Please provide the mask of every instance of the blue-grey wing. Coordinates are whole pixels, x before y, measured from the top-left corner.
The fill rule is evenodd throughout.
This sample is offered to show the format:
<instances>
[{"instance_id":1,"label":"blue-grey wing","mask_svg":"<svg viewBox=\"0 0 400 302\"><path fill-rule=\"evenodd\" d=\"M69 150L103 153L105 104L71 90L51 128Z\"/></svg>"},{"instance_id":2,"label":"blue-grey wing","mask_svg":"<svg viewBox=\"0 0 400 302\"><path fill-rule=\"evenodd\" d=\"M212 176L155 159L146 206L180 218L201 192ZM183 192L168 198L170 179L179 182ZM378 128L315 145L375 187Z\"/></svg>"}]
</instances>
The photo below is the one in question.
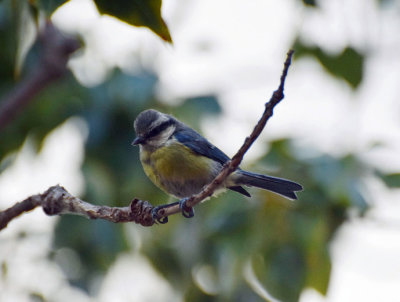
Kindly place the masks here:
<instances>
[{"instance_id":1,"label":"blue-grey wing","mask_svg":"<svg viewBox=\"0 0 400 302\"><path fill-rule=\"evenodd\" d=\"M215 161L220 163L222 165L231 159L224 153L199 134L192 129L188 128L184 128L174 133L174 138L195 152L203 156L205 156ZM239 186L232 186L227 188L249 197L251 196L243 187Z\"/></svg>"},{"instance_id":2,"label":"blue-grey wing","mask_svg":"<svg viewBox=\"0 0 400 302\"><path fill-rule=\"evenodd\" d=\"M229 160L229 157L219 149L213 145L207 140L195 131L191 129L183 129L174 133L174 137L180 142L195 152L199 154L207 157L218 162L222 165Z\"/></svg>"}]
</instances>

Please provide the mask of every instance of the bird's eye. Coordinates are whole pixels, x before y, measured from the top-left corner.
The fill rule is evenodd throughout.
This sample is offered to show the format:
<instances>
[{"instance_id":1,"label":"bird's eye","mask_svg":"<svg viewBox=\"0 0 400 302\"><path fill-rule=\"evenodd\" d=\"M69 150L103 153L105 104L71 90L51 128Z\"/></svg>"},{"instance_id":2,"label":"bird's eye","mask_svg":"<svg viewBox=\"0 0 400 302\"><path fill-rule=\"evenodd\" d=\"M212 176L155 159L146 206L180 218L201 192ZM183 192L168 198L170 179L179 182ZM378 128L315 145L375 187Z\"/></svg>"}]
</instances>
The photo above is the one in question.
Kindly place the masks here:
<instances>
[{"instance_id":1,"label":"bird's eye","mask_svg":"<svg viewBox=\"0 0 400 302\"><path fill-rule=\"evenodd\" d=\"M148 139L154 137L158 135L166 129L173 124L173 120L167 120L154 128L146 135L146 139L147 137Z\"/></svg>"}]
</instances>

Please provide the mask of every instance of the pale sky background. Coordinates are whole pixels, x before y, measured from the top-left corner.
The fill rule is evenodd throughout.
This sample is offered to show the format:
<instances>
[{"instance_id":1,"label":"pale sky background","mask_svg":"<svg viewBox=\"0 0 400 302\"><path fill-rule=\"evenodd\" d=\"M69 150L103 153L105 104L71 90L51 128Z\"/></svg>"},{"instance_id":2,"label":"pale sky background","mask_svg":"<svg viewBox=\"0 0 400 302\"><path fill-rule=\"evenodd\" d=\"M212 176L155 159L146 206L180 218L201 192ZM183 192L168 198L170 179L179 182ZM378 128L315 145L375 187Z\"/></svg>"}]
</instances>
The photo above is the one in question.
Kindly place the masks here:
<instances>
[{"instance_id":1,"label":"pale sky background","mask_svg":"<svg viewBox=\"0 0 400 302\"><path fill-rule=\"evenodd\" d=\"M174 42L173 46L167 45L147 29L130 27L110 17L99 15L90 0L73 0L56 12L53 21L67 32L82 32L86 41L85 54L72 60L70 65L79 81L89 86L101 83L114 66L133 71L143 65L152 67L160 76L159 95L166 102L177 104L187 96L216 93L225 114L217 119L208 119L203 122L203 133L230 156L235 152L260 116L265 102L278 85L279 78L286 53L297 34L301 33L303 41L335 53L347 45L368 53L362 85L354 92L343 80L331 78L313 58L304 58L292 64L286 84L285 99L277 108L266 130L246 157L245 164L264 152L268 141L286 135L297 140L299 147L310 147L336 156L358 151L367 162L385 172L400 172L400 31L400 2L396 2L395 9L377 10L377 0L332 0L320 1L321 9L317 11L307 9L297 0L255 0L251 1L225 0L163 0L163 15L170 29ZM400 301L400 190L389 190L377 179L364 179L374 206L365 219L354 218L341 227L331 245L333 268L328 293L325 298L310 288L302 294L301 302ZM9 272L29 270L14 276L13 284L0 284L0 301L24 301L24 292L31 288L55 295L55 301L93 301L85 293L69 286L59 267L46 260L57 218L46 217L39 209L12 222L5 232L0 232L0 258L9 261ZM64 184L72 194L81 194L85 184L80 169L87 132L85 122L73 117L57 129L47 139L42 152L37 157L27 141L13 166L0 175L0 206L3 208L58 183ZM92 287L101 289L96 299L107 302L111 292L115 301L155 301L145 296L126 297L135 285L146 295L146 284L159 284L159 295L171 301L180 300L179 294L154 270L138 248L128 255L121 255L104 278ZM71 263L70 275L79 270L79 260L72 250L66 249L58 252ZM140 235L135 227L126 225L135 247L140 246ZM206 267L193 271L193 277L201 284L201 276L207 273ZM49 282L35 282L28 277L34 270ZM59 147L54 138L61 134L68 145ZM138 283L138 269L147 273L146 281ZM28 235L16 245L16 239L20 231L25 231ZM384 143L383 147L369 148L378 141ZM262 297L266 295L260 287L256 292ZM252 287L258 286L253 279Z\"/></svg>"}]
</instances>

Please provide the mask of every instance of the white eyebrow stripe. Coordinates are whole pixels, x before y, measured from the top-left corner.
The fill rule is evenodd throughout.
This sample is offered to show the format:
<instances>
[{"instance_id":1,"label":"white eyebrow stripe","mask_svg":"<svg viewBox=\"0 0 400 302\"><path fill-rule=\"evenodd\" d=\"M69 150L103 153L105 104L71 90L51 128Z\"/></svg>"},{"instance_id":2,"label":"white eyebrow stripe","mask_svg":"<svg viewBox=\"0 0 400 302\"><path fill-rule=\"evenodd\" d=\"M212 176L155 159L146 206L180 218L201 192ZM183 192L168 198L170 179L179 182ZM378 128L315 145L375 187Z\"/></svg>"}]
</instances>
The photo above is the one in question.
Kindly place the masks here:
<instances>
[{"instance_id":1,"label":"white eyebrow stripe","mask_svg":"<svg viewBox=\"0 0 400 302\"><path fill-rule=\"evenodd\" d=\"M149 127L149 129L153 129L155 128L164 122L170 119L169 118L169 117L165 115L161 114L163 115L160 114L157 119L153 121Z\"/></svg>"}]
</instances>

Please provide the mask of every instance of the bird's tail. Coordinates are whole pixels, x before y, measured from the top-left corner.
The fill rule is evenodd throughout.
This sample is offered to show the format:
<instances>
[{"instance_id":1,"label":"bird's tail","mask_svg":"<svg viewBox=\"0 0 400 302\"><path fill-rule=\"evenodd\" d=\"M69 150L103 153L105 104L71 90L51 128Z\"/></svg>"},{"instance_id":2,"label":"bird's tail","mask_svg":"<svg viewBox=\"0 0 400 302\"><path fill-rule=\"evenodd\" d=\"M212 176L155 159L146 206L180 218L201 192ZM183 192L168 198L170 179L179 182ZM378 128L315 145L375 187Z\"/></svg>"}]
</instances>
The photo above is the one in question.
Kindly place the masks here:
<instances>
[{"instance_id":1,"label":"bird's tail","mask_svg":"<svg viewBox=\"0 0 400 302\"><path fill-rule=\"evenodd\" d=\"M253 186L271 191L284 196L290 199L297 199L295 192L303 189L301 185L297 183L285 179L264 175L258 174L242 170L239 170L237 174L238 178L237 177L237 182L241 185Z\"/></svg>"}]
</instances>

